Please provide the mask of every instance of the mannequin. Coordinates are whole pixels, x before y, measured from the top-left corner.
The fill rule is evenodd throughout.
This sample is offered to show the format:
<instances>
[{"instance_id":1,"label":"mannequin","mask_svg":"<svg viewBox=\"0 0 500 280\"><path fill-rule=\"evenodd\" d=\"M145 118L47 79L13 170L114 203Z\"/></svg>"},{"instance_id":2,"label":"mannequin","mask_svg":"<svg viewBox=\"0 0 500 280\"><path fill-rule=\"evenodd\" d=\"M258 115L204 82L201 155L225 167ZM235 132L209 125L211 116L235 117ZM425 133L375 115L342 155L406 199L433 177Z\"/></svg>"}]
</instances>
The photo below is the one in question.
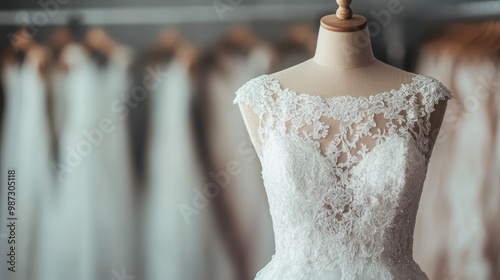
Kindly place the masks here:
<instances>
[{"instance_id":1,"label":"mannequin","mask_svg":"<svg viewBox=\"0 0 500 280\"><path fill-rule=\"evenodd\" d=\"M299 64L270 75L280 83L282 89L289 89L296 92L326 98L348 95L358 97L374 95L400 88L404 84L410 84L415 74L401 70L386 64L376 59L372 51L369 31L364 17L355 14L351 19L349 13L350 9L341 4L337 14L322 17L319 31L315 55L310 59ZM259 123L258 117L249 106L240 103L239 106L252 141L260 158L261 148L258 139L257 130ZM446 109L446 101L442 100L436 105L435 110L430 116L432 136L429 153L431 152ZM326 138L319 141L326 145L332 139ZM337 1L341 2L351 2L349 1Z\"/></svg>"},{"instance_id":2,"label":"mannequin","mask_svg":"<svg viewBox=\"0 0 500 280\"><path fill-rule=\"evenodd\" d=\"M254 113L244 106L240 108L261 162L262 176L268 197L275 236L276 251L269 263L257 273L255 280L288 279L344 280L351 279L407 279L430 280L413 258L413 232L419 201L431 154L430 149L441 122L446 100L453 99L452 92L433 77L408 73L389 66L377 60L371 50L366 21L362 16L352 16L344 1L340 1L340 13L322 18L315 56L300 64L279 72L254 78L237 90L233 104L247 104Z\"/></svg>"},{"instance_id":3,"label":"mannequin","mask_svg":"<svg viewBox=\"0 0 500 280\"><path fill-rule=\"evenodd\" d=\"M23 173L22 188L16 189L15 196L16 201L22 201L15 210L16 216L21 217L16 223L16 228L23 228L18 233L16 243L16 254L18 263L25 263L15 270L20 279L35 279L38 274L36 270L41 261L40 250L50 243L48 239L43 237L41 233L54 229L46 226L53 218L50 211L54 188L54 180L50 166L52 158L51 151L51 139L47 108L47 84L45 80L49 55L47 49L39 44L33 39L25 28L20 28L13 37L12 45L6 48L1 64L1 77L5 95L5 111L2 120L0 147L0 169L3 174L7 174L8 169L16 168L18 173ZM1 209L7 209L8 204L6 199L0 202ZM0 246L2 251L10 245L6 242ZM2 188L2 196L7 197L7 188ZM7 211L3 211L2 218L7 218Z\"/></svg>"}]
</instances>

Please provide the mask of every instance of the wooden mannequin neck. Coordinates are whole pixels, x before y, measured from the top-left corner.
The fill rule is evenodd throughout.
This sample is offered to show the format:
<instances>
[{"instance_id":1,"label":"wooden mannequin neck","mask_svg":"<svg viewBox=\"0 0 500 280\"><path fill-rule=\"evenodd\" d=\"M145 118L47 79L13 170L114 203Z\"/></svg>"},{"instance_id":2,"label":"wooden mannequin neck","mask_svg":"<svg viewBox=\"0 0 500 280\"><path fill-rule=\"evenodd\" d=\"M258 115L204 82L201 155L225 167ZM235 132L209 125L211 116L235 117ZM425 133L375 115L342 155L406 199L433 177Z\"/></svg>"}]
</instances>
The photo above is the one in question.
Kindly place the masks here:
<instances>
[{"instance_id":1,"label":"wooden mannequin neck","mask_svg":"<svg viewBox=\"0 0 500 280\"><path fill-rule=\"evenodd\" d=\"M318 64L329 68L346 69L361 68L372 64L376 59L373 54L369 31L367 27L361 30L352 32L340 32L327 30L323 27L320 27L317 43L316 52L313 59Z\"/></svg>"}]
</instances>

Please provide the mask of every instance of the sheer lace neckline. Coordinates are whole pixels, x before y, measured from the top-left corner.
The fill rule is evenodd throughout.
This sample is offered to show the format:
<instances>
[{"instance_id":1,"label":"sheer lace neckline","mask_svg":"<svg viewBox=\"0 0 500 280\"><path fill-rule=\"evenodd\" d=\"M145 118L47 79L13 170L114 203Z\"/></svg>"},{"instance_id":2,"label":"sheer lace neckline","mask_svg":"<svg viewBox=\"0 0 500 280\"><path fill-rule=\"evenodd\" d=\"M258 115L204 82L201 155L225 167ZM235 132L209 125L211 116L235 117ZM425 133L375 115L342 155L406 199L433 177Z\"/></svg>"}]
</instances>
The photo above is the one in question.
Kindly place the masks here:
<instances>
[{"instance_id":1,"label":"sheer lace neckline","mask_svg":"<svg viewBox=\"0 0 500 280\"><path fill-rule=\"evenodd\" d=\"M363 96L342 95L329 97L324 97L317 95L310 94L306 92L300 92L293 90L288 87L283 87L281 82L273 76L269 74L261 75L262 78L267 78L272 84L279 92L286 92L296 97L317 99L322 100L326 102L331 101L345 100L349 101L354 100L363 101L367 101L376 99L380 97L385 97L397 94L403 92L407 89L412 87L420 80L426 76L420 74L416 74L412 77L410 82L402 83L399 88L386 91Z\"/></svg>"},{"instance_id":2,"label":"sheer lace neckline","mask_svg":"<svg viewBox=\"0 0 500 280\"><path fill-rule=\"evenodd\" d=\"M330 123L340 121L340 125L334 125L340 131L330 136L334 141L326 144L322 149L335 158L341 153L349 154L350 150L362 138L375 138L378 145L386 138L392 135L411 136L423 154L428 154L428 134L431 130L429 119L430 114L434 109L434 105L441 99L451 99L451 93L440 82L433 78L425 75L415 74L409 82L401 84L400 88L364 96L341 95L330 97L323 97L303 92L299 93L287 87L283 87L278 80L271 75L264 74L248 82L236 92L238 97L233 102L242 102L252 106L254 111L259 115L260 122L258 132L261 143L265 145L266 138L272 134L289 135L298 135L317 146L321 144L316 140L329 137L331 131ZM383 118L376 121L376 116ZM353 159L358 156L351 155Z\"/></svg>"}]
</instances>

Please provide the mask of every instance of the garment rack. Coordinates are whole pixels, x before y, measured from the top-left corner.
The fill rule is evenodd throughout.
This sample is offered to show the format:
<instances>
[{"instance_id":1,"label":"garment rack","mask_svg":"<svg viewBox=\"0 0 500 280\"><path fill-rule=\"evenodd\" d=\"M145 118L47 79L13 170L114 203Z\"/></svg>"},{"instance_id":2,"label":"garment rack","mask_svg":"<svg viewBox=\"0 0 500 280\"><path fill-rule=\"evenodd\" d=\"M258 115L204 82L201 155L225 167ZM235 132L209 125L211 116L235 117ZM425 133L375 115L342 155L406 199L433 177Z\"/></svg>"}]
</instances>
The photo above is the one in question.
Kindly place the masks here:
<instances>
[{"instance_id":1,"label":"garment rack","mask_svg":"<svg viewBox=\"0 0 500 280\"><path fill-rule=\"evenodd\" d=\"M215 5L192 6L156 7L101 8L65 9L62 4L54 15L50 15L42 9L36 10L22 10L0 11L0 25L25 25L27 21L32 23L36 13L46 14L46 22L40 22L36 26L51 25L62 25L67 23L68 17L79 16L82 20L83 25L169 25L195 23L239 22L264 20L275 21L302 20L316 19L318 15L334 12L337 7L333 4L318 3L314 4L272 4L246 5L242 4L238 6L226 6L226 12L222 7L218 14ZM405 18L417 18L425 20L458 20L463 19L497 17L500 13L500 1L483 1L454 4L417 3L409 2L400 2L405 11ZM387 8L386 1L376 2L370 1L358 6L354 5L353 9L356 13L370 16L372 12L377 12Z\"/></svg>"}]
</instances>

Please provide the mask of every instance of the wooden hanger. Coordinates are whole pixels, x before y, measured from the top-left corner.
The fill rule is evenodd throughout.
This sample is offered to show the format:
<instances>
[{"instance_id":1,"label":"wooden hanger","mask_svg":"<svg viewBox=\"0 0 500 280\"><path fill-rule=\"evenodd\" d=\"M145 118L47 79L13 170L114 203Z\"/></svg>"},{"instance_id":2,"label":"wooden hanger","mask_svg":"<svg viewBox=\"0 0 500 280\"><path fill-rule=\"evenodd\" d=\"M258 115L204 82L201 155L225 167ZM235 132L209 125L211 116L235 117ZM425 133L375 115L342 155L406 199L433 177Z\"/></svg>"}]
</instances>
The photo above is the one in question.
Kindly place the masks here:
<instances>
[{"instance_id":1,"label":"wooden hanger","mask_svg":"<svg viewBox=\"0 0 500 280\"><path fill-rule=\"evenodd\" d=\"M494 21L489 22L472 22L456 23L446 26L439 31L425 43L424 48L426 49L437 50L437 54L445 54L454 58L458 58L466 56L471 58L477 61L481 61L489 56L495 56L500 50L500 40L498 40L500 33L500 24Z\"/></svg>"},{"instance_id":2,"label":"wooden hanger","mask_svg":"<svg viewBox=\"0 0 500 280\"><path fill-rule=\"evenodd\" d=\"M287 33L283 39L278 43L278 47L282 47L287 50L287 46L301 46L306 53L307 51L307 55L311 55L314 54L317 38L316 34L313 30L310 25L304 24L298 24L290 27Z\"/></svg>"},{"instance_id":3,"label":"wooden hanger","mask_svg":"<svg viewBox=\"0 0 500 280\"><path fill-rule=\"evenodd\" d=\"M316 32L307 24L297 24L290 27L284 37L273 45L273 49L272 72L276 72L283 69L290 67L310 57L314 54L317 38Z\"/></svg>"},{"instance_id":4,"label":"wooden hanger","mask_svg":"<svg viewBox=\"0 0 500 280\"><path fill-rule=\"evenodd\" d=\"M147 55L148 57L148 63L153 64L159 63L164 64L168 64L176 55L176 53L180 46L183 39L181 35L177 30L172 28L167 29L163 30L154 43L150 47Z\"/></svg>"},{"instance_id":5,"label":"wooden hanger","mask_svg":"<svg viewBox=\"0 0 500 280\"><path fill-rule=\"evenodd\" d=\"M54 52L56 57L60 57L59 56L63 48L68 44L75 41L70 31L67 27L64 26L57 29L48 41L47 44Z\"/></svg>"},{"instance_id":6,"label":"wooden hanger","mask_svg":"<svg viewBox=\"0 0 500 280\"><path fill-rule=\"evenodd\" d=\"M16 51L26 52L32 47L37 44L31 35L27 32L26 28L22 28L18 30L17 30L15 34L16 34L12 43L13 43L16 49Z\"/></svg>"},{"instance_id":7,"label":"wooden hanger","mask_svg":"<svg viewBox=\"0 0 500 280\"><path fill-rule=\"evenodd\" d=\"M261 40L257 36L252 30L242 24L241 26L232 27L232 28L228 30L226 34L217 41L212 48L215 53L222 55L240 55L245 56L249 55L254 48L262 44Z\"/></svg>"},{"instance_id":8,"label":"wooden hanger","mask_svg":"<svg viewBox=\"0 0 500 280\"><path fill-rule=\"evenodd\" d=\"M63 71L67 71L68 67L67 63L62 58L62 54L64 49L67 45L76 41L69 28L65 26L57 29L48 41L47 44L48 47L51 52L51 63L56 67Z\"/></svg>"},{"instance_id":9,"label":"wooden hanger","mask_svg":"<svg viewBox=\"0 0 500 280\"><path fill-rule=\"evenodd\" d=\"M37 45L33 38L28 32L25 27L21 27L15 31L13 36L8 39L10 39L10 43L2 52L0 64L11 63L15 63L13 62L22 63L24 60L27 52L32 46Z\"/></svg>"},{"instance_id":10,"label":"wooden hanger","mask_svg":"<svg viewBox=\"0 0 500 280\"><path fill-rule=\"evenodd\" d=\"M59 59L61 53L65 46L71 43L80 43L83 39L85 33L85 28L82 23L82 20L79 16L76 15L69 17L67 22L64 26L57 28L47 42L47 46L50 48L53 53L54 59L57 60Z\"/></svg>"},{"instance_id":11,"label":"wooden hanger","mask_svg":"<svg viewBox=\"0 0 500 280\"><path fill-rule=\"evenodd\" d=\"M85 39L85 44L91 49L98 51L103 54L109 59L113 53L118 47L118 43L109 36L103 28L97 27L92 27L87 33Z\"/></svg>"},{"instance_id":12,"label":"wooden hanger","mask_svg":"<svg viewBox=\"0 0 500 280\"><path fill-rule=\"evenodd\" d=\"M85 42L85 36L88 28L85 25L84 27L82 18L78 15L72 15L67 19L67 23L62 26L57 28L48 40L46 44L50 52L51 57L50 57L52 66L55 67L64 72L69 70L68 62L66 61L67 57L63 56L64 50L67 45L73 44L81 46L85 54L85 55L89 55L91 50Z\"/></svg>"},{"instance_id":13,"label":"wooden hanger","mask_svg":"<svg viewBox=\"0 0 500 280\"><path fill-rule=\"evenodd\" d=\"M320 22L322 27L326 29L331 31L342 32L352 32L364 29L367 25L367 19L363 16L355 14L353 16L353 13L349 6L353 0L337 0L339 7L335 14L328 15L323 17Z\"/></svg>"},{"instance_id":14,"label":"wooden hanger","mask_svg":"<svg viewBox=\"0 0 500 280\"><path fill-rule=\"evenodd\" d=\"M4 64L11 63L15 63L22 64L27 61L34 64L38 67L41 74L46 75L47 57L48 57L47 50L35 40L31 34L30 35L24 26L16 31L11 41L11 45L6 48L3 52L1 56L1 63Z\"/></svg>"},{"instance_id":15,"label":"wooden hanger","mask_svg":"<svg viewBox=\"0 0 500 280\"><path fill-rule=\"evenodd\" d=\"M162 31L158 37L156 41L150 48L148 52L148 63L155 64L155 63L168 64L172 59L177 58L182 59L190 68L195 61L197 56L197 52L196 48L181 35L177 29L169 28Z\"/></svg>"},{"instance_id":16,"label":"wooden hanger","mask_svg":"<svg viewBox=\"0 0 500 280\"><path fill-rule=\"evenodd\" d=\"M498 55L499 49L498 47L500 44L499 36L500 24L498 21L488 21L483 23L484 32L482 32L480 37L474 42L470 42L470 48L472 52L476 53L478 60L482 60L488 57L494 57Z\"/></svg>"}]
</instances>

